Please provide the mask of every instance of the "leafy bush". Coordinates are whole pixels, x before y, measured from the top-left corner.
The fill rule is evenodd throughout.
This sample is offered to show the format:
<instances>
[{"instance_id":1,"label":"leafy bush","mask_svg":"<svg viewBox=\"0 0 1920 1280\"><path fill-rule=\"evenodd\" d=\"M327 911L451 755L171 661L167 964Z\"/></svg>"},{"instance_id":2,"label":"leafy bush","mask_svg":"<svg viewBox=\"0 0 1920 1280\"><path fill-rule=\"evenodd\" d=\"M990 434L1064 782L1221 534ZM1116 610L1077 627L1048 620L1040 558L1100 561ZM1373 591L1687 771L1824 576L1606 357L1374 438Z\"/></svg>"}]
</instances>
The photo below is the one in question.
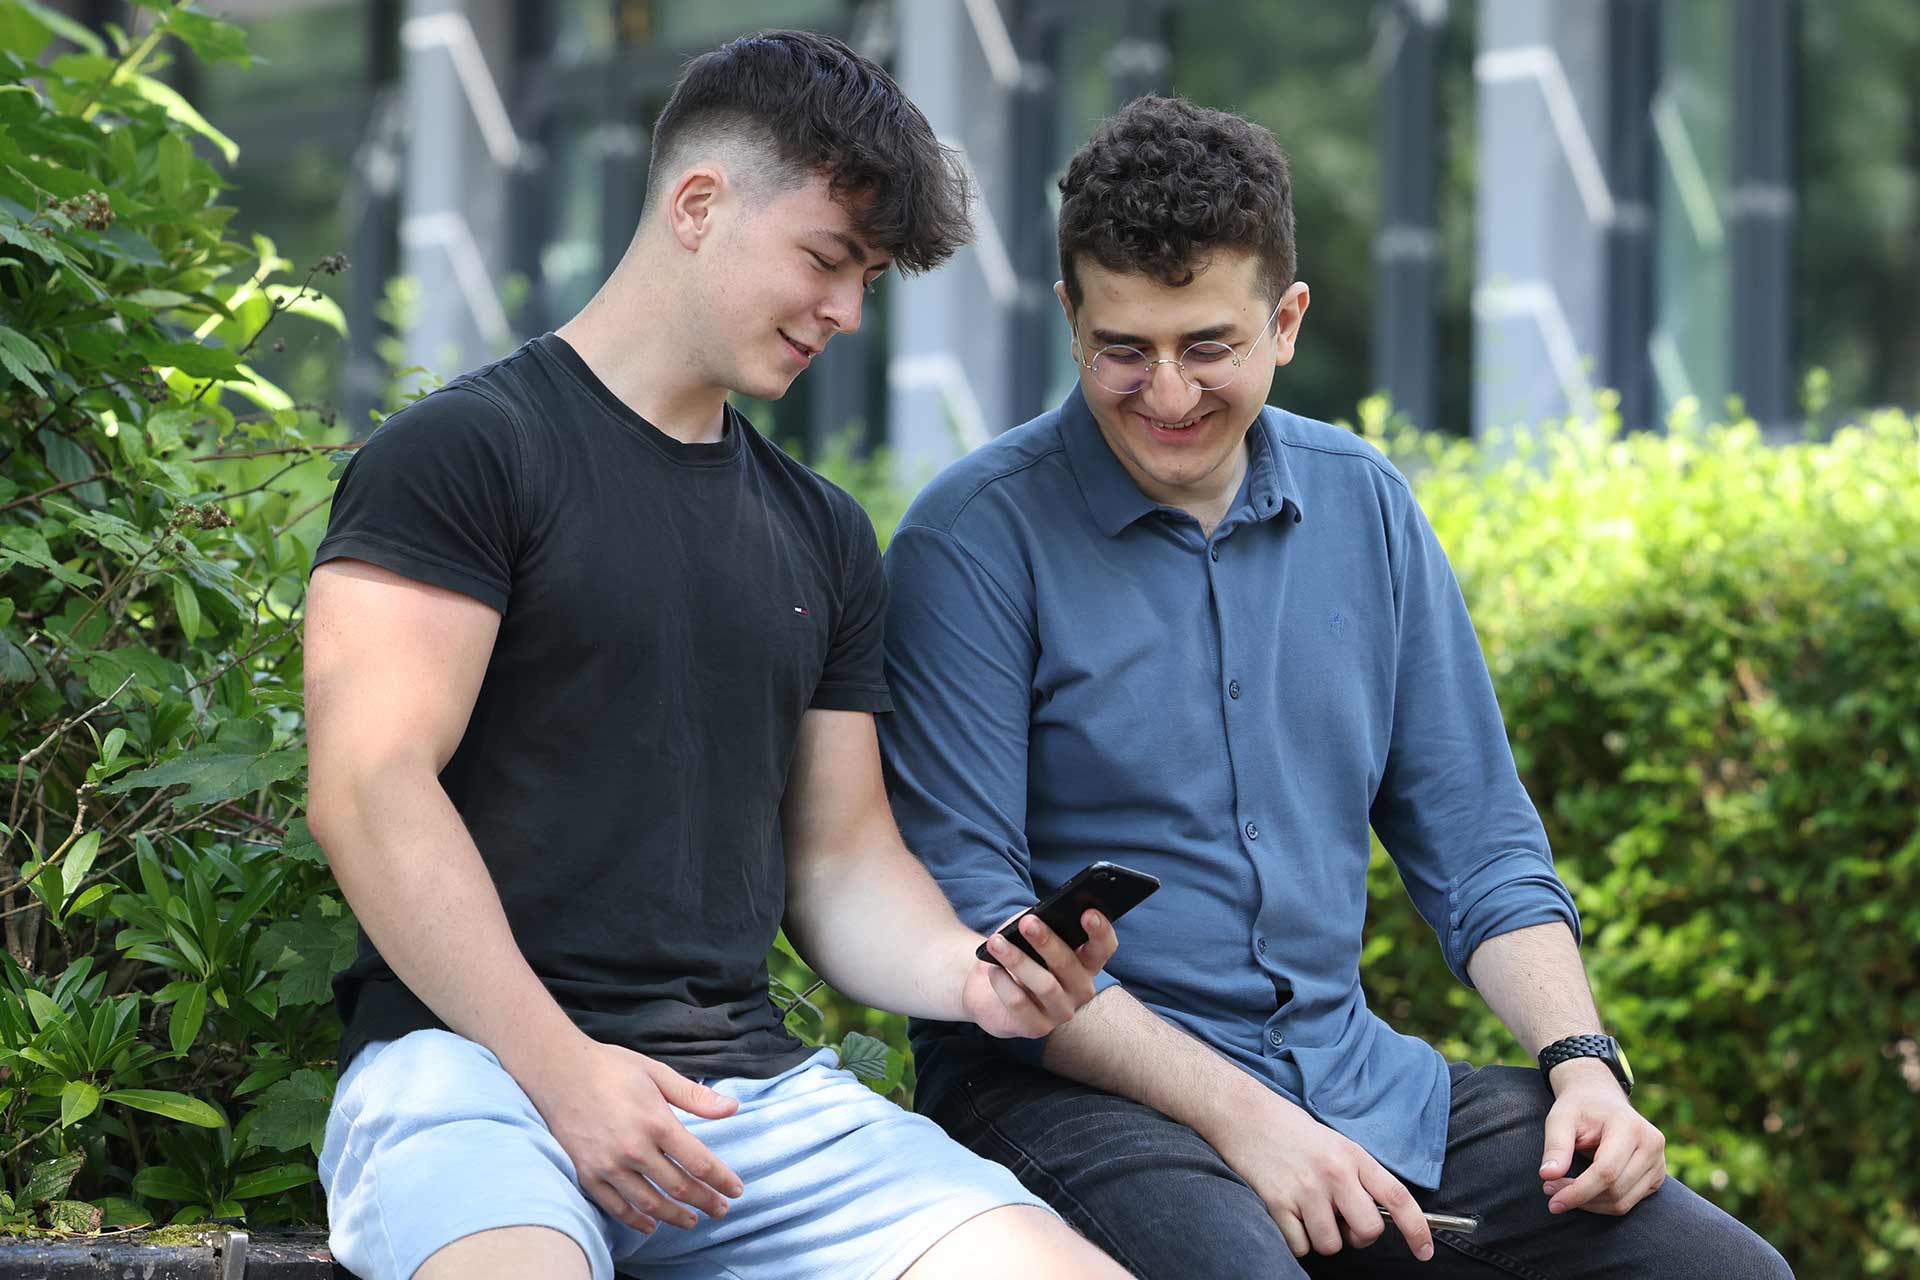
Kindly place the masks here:
<instances>
[{"instance_id":1,"label":"leafy bush","mask_svg":"<svg viewBox=\"0 0 1920 1280\"><path fill-rule=\"evenodd\" d=\"M311 1155L331 1087L336 1026L326 979L352 946L352 924L298 815L304 780L297 617L328 485L330 417L298 406L250 371L245 358L288 313L343 330L339 310L308 285L345 264L329 259L297 278L266 242L231 237L218 174L196 147L232 155L232 147L155 75L179 47L209 59L246 59L239 32L185 6L155 3L148 33L104 42L40 4L0 4L0 544L0 900L7 951L0 968L0 1233L233 1214L265 1219L319 1216Z\"/></svg>"},{"instance_id":2,"label":"leafy bush","mask_svg":"<svg viewBox=\"0 0 1920 1280\"><path fill-rule=\"evenodd\" d=\"M1486 448L1385 431L1375 404L1362 427L1407 469L1463 583L1494 677L1518 763L1584 918L1587 961L1603 1014L1628 1048L1643 1085L1635 1099L1669 1136L1673 1172L1770 1237L1803 1276L1920 1274L1920 1049L1920 444L1913 419L1887 411L1824 442L1769 448L1751 423L1701 428L1686 404L1662 434L1620 435L1617 422L1575 423ZM1376 857L1364 974L1376 1009L1460 1058L1523 1060L1476 995L1454 985L1384 858Z\"/></svg>"}]
</instances>

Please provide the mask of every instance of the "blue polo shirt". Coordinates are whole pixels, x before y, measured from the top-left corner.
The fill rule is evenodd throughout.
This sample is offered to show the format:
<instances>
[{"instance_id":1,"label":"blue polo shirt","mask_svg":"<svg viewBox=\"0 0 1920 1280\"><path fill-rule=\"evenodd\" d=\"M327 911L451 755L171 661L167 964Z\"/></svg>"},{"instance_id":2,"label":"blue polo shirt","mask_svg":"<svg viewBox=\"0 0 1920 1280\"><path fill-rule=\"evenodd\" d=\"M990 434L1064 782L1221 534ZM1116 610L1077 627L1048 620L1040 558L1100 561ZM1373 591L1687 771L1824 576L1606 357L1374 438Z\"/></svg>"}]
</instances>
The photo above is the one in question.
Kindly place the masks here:
<instances>
[{"instance_id":1,"label":"blue polo shirt","mask_svg":"<svg viewBox=\"0 0 1920 1280\"><path fill-rule=\"evenodd\" d=\"M1231 509L1209 537L1190 515L1146 498L1113 455L1076 388L1062 405L955 462L915 500L888 548L887 676L897 711L880 722L892 806L905 835L971 928L989 930L1096 859L1155 874L1164 886L1120 925L1121 948L1103 977L1363 1147L1406 1182L1437 1186L1448 1132L1449 1074L1434 1048L1396 1032L1366 1007L1360 969L1371 830L1378 833L1458 979L1487 937L1556 919L1579 931L1573 900L1555 875L1543 827L1517 775L1484 660L1453 574L1406 481L1376 449L1344 430L1268 407L1248 432L1248 474ZM922 1109L929 1109L983 1053L1037 1058L1042 1041L994 1041L971 1027L917 1021L912 1028Z\"/></svg>"}]
</instances>

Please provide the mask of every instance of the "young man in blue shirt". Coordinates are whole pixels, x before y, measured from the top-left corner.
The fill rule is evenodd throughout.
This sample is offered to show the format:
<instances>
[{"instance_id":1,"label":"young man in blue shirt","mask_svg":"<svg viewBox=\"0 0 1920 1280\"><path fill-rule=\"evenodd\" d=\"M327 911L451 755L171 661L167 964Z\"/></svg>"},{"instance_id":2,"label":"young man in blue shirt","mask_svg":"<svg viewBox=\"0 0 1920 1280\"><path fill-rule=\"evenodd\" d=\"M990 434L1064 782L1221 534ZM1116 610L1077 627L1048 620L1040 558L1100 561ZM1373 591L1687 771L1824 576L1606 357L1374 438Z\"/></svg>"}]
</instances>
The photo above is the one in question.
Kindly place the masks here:
<instances>
[{"instance_id":1,"label":"young man in blue shirt","mask_svg":"<svg viewBox=\"0 0 1920 1280\"><path fill-rule=\"evenodd\" d=\"M1096 858L1154 873L1165 887L1126 920L1129 942L1076 1020L1022 1051L953 1024L916 1024L920 1106L975 1150L999 1160L1141 1277L1399 1274L1424 1259L1445 1275L1783 1276L1787 1267L1761 1239L1666 1174L1662 1134L1631 1106L1625 1056L1604 1032L1577 951L1578 918L1515 769L1479 646L1445 557L1402 477L1376 450L1344 431L1265 406L1275 371L1293 358L1311 292L1296 276L1288 164L1271 135L1240 117L1147 97L1102 125L1061 180L1059 293L1081 379L1062 405L954 464L915 501L889 548L888 679L898 711L882 729L892 801L903 830L970 924L984 928ZM1454 1065L1368 1011L1359 975L1370 830L1378 832L1457 976L1480 991L1542 1070ZM1479 1216L1475 1234L1430 1232L1421 1209Z\"/></svg>"}]
</instances>

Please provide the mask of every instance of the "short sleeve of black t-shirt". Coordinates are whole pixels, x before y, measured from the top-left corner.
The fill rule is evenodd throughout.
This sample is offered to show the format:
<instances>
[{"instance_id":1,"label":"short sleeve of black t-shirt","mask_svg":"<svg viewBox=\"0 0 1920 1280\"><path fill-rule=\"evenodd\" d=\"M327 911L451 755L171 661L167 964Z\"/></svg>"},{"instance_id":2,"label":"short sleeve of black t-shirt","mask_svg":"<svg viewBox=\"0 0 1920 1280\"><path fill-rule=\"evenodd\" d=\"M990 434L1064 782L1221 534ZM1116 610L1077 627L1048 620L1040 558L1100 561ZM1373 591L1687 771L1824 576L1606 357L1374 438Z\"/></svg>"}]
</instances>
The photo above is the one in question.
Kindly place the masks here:
<instances>
[{"instance_id":1,"label":"short sleeve of black t-shirt","mask_svg":"<svg viewBox=\"0 0 1920 1280\"><path fill-rule=\"evenodd\" d=\"M778 815L801 719L808 709L890 711L881 655L885 589L873 526L856 501L780 451L731 410L720 442L682 445L627 409L558 336L548 335L401 410L372 435L344 472L316 565L351 558L470 596L501 612L500 628L461 743L440 776L498 890L518 947L554 998L591 1037L643 1052L690 1076L771 1076L806 1056L769 998L765 960L785 911L785 865ZM440 1024L362 935L360 956L334 983L343 1018L342 1064L366 1044Z\"/></svg>"},{"instance_id":2,"label":"short sleeve of black t-shirt","mask_svg":"<svg viewBox=\"0 0 1920 1280\"><path fill-rule=\"evenodd\" d=\"M886 610L886 584L876 536L867 513L849 498L845 498L843 528L849 556L842 578L846 585L822 676L810 705L822 709L880 712L893 708L885 683L883 622Z\"/></svg>"},{"instance_id":3,"label":"short sleeve of black t-shirt","mask_svg":"<svg viewBox=\"0 0 1920 1280\"><path fill-rule=\"evenodd\" d=\"M499 406L474 390L455 386L432 394L378 428L347 465L336 492L328 532L316 554L315 565L339 558L363 559L409 578L466 594L504 613L511 589L520 503L515 493L525 471L512 422Z\"/></svg>"}]
</instances>

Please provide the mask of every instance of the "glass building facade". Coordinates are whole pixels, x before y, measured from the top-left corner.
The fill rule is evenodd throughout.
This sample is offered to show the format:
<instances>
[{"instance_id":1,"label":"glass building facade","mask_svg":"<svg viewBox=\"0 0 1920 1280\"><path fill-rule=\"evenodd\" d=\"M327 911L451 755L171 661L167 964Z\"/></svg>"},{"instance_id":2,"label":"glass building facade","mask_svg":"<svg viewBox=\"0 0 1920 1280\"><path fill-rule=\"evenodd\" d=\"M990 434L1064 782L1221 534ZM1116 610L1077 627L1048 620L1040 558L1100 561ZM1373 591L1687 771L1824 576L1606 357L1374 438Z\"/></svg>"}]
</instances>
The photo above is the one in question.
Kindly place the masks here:
<instances>
[{"instance_id":1,"label":"glass building facade","mask_svg":"<svg viewBox=\"0 0 1920 1280\"><path fill-rule=\"evenodd\" d=\"M1275 401L1316 417L1346 416L1366 393L1384 390L1411 421L1458 433L1591 410L1601 388L1617 389L1628 425L1654 427L1687 396L1712 414L1734 400L1780 437L1827 426L1868 405L1920 405L1920 28L1909 0L1476 1L1384 0L1338 6L1304 0L277 0L225 0L227 15L250 30L255 67L175 68L176 83L242 150L229 174L238 227L266 235L296 263L345 250L351 342L291 341L270 370L301 398L343 404L363 423L403 364L451 374L566 320L626 246L645 186L650 125L685 58L745 29L794 24L835 33L888 66L946 139L964 148L981 187L980 240L937 274L884 284L859 334L837 341L784 401L752 409L762 425L802 452L849 434L925 469L1042 409L1072 381L1064 327L1052 294L1057 173L1100 117L1139 92L1176 92L1269 126L1293 157L1301 271L1315 293L1299 355L1275 382ZM124 3L81 0L62 6L86 21L129 21Z\"/></svg>"}]
</instances>

